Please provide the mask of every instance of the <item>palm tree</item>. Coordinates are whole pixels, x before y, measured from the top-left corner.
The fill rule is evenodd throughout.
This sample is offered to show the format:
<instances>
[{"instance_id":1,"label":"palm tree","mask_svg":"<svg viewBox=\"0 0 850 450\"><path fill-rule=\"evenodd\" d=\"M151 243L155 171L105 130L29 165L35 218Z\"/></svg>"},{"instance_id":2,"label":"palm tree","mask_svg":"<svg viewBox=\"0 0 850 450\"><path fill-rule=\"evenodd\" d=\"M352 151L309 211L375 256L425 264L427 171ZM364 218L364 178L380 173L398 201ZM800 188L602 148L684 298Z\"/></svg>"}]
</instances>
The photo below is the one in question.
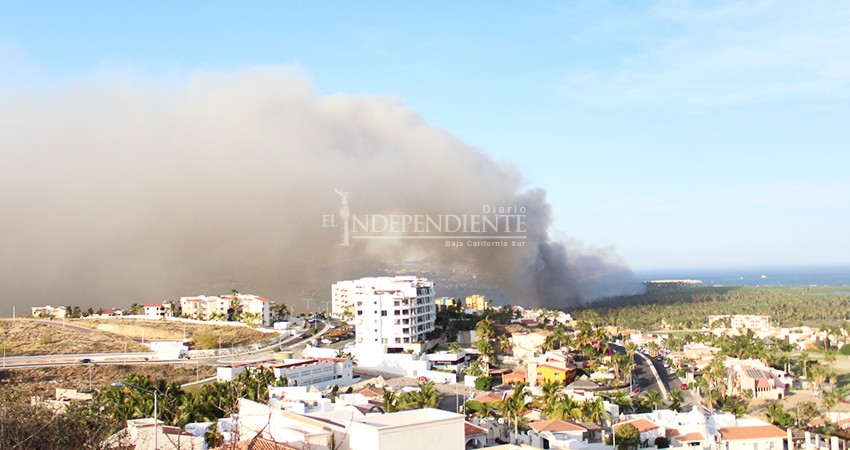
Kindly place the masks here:
<instances>
[{"instance_id":1,"label":"palm tree","mask_svg":"<svg viewBox=\"0 0 850 450\"><path fill-rule=\"evenodd\" d=\"M515 443L518 443L518 433L519 423L522 419L520 415L525 412L526 406L525 400L526 388L526 383L522 382L516 384L511 395L506 398L502 401L497 403L497 407L504 418L510 423L512 417L513 419L515 438Z\"/></svg>"},{"instance_id":2,"label":"palm tree","mask_svg":"<svg viewBox=\"0 0 850 450\"><path fill-rule=\"evenodd\" d=\"M558 395L559 391L562 386L560 382L555 380L547 379L541 385L542 395L539 400L540 409L546 412L547 407L553 403L556 399Z\"/></svg>"},{"instance_id":3,"label":"palm tree","mask_svg":"<svg viewBox=\"0 0 850 450\"><path fill-rule=\"evenodd\" d=\"M581 405L568 395L562 393L554 397L551 403L547 404L544 411L547 415L547 419L569 419L580 420L583 416Z\"/></svg>"},{"instance_id":4,"label":"palm tree","mask_svg":"<svg viewBox=\"0 0 850 450\"><path fill-rule=\"evenodd\" d=\"M645 393L644 395L649 403L653 405L653 409L657 411L657 407L663 404L664 399L660 392L656 390L652 390Z\"/></svg>"},{"instance_id":5,"label":"palm tree","mask_svg":"<svg viewBox=\"0 0 850 450\"><path fill-rule=\"evenodd\" d=\"M611 416L605 409L602 397L597 397L593 400L585 401L582 405L583 416L589 420L602 426L604 426L604 420L611 421Z\"/></svg>"},{"instance_id":6,"label":"palm tree","mask_svg":"<svg viewBox=\"0 0 850 450\"><path fill-rule=\"evenodd\" d=\"M352 354L348 352L346 352L342 349L338 349L338 350L335 357L338 359L346 359L351 361L353 366L357 365L356 357Z\"/></svg>"},{"instance_id":7,"label":"palm tree","mask_svg":"<svg viewBox=\"0 0 850 450\"><path fill-rule=\"evenodd\" d=\"M494 328L492 323L489 319L489 317L485 317L485 318L477 322L475 327L476 335L479 340L489 340L493 338L494 334Z\"/></svg>"},{"instance_id":8,"label":"palm tree","mask_svg":"<svg viewBox=\"0 0 850 450\"><path fill-rule=\"evenodd\" d=\"M670 408L677 412L681 412L681 407L684 402L684 395L680 389L673 389L669 392L670 402Z\"/></svg>"},{"instance_id":9,"label":"palm tree","mask_svg":"<svg viewBox=\"0 0 850 450\"><path fill-rule=\"evenodd\" d=\"M513 345L511 337L507 334L501 334L498 339L498 350L503 354L507 354L507 352L511 350Z\"/></svg>"},{"instance_id":10,"label":"palm tree","mask_svg":"<svg viewBox=\"0 0 850 450\"><path fill-rule=\"evenodd\" d=\"M835 351L831 349L827 349L824 354L824 358L827 363L831 372L832 369L832 364L836 361L837 357L837 355Z\"/></svg>"},{"instance_id":11,"label":"palm tree","mask_svg":"<svg viewBox=\"0 0 850 450\"><path fill-rule=\"evenodd\" d=\"M397 392L386 389L382 395L382 404L383 408L386 413L390 413L398 411L398 407L399 401Z\"/></svg>"},{"instance_id":12,"label":"palm tree","mask_svg":"<svg viewBox=\"0 0 850 450\"><path fill-rule=\"evenodd\" d=\"M398 398L398 408L405 410L413 409L434 408L439 402L441 395L436 389L433 382L429 381L423 381L418 384L419 390L416 390L404 393Z\"/></svg>"}]
</instances>

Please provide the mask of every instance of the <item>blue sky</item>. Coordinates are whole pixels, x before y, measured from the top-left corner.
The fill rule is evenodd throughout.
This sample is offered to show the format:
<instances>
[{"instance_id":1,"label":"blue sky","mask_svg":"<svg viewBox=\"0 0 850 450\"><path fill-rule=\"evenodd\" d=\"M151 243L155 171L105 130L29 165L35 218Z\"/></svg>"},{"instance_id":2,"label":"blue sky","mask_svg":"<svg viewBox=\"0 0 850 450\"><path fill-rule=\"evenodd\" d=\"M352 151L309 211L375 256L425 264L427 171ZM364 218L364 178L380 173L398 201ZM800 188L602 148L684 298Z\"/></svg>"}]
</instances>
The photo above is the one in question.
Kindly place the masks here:
<instances>
[{"instance_id":1,"label":"blue sky","mask_svg":"<svg viewBox=\"0 0 850 450\"><path fill-rule=\"evenodd\" d=\"M397 98L432 122L487 153L521 167L529 185L546 188L555 213L557 235L597 247L612 247L635 269L847 264L850 260L850 42L850 3L837 1L649 2L268 2L0 2L0 91L59 89L81 79L127 73L159 80L182 79L195 70L232 70L265 65L295 65L311 78L319 93L377 94Z\"/></svg>"}]
</instances>

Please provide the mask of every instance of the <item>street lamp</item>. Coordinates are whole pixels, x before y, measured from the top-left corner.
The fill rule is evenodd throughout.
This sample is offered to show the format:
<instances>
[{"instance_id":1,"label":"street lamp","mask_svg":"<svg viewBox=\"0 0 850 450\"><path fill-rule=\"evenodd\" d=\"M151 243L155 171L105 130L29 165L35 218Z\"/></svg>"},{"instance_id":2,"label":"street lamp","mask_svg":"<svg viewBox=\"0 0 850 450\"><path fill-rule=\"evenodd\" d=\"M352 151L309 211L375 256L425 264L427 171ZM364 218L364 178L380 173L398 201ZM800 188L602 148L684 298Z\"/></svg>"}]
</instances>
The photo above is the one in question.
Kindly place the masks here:
<instances>
[{"instance_id":1,"label":"street lamp","mask_svg":"<svg viewBox=\"0 0 850 450\"><path fill-rule=\"evenodd\" d=\"M143 388L134 384L123 382L118 382L116 383L112 383L112 386L119 387L129 387L148 393L152 393L154 396L154 426L155 424L154 433L154 449L158 450L158 393L155 389L151 390Z\"/></svg>"}]
</instances>

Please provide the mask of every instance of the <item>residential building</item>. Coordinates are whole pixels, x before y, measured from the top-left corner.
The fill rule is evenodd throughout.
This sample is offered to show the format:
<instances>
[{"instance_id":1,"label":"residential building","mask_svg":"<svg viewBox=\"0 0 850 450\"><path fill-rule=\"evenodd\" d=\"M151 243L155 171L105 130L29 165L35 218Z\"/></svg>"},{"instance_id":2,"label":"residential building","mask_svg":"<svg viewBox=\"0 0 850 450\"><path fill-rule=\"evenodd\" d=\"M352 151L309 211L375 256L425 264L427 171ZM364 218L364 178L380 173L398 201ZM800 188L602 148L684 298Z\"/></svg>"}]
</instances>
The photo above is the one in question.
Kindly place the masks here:
<instances>
[{"instance_id":1,"label":"residential building","mask_svg":"<svg viewBox=\"0 0 850 450\"><path fill-rule=\"evenodd\" d=\"M207 446L204 440L204 432L211 423L186 425L189 430L191 425L207 425L199 427L195 427L196 433L189 432L178 427L163 425L163 421L156 421L152 418L129 419L125 428L109 437L101 444L101 448L107 449L116 448L123 449L130 448L138 450L205 450Z\"/></svg>"},{"instance_id":2,"label":"residential building","mask_svg":"<svg viewBox=\"0 0 850 450\"><path fill-rule=\"evenodd\" d=\"M764 315L709 315L709 327L711 328L717 325L724 325L728 322L728 328L735 330L742 330L763 331L771 329L770 320L770 316Z\"/></svg>"},{"instance_id":3,"label":"residential building","mask_svg":"<svg viewBox=\"0 0 850 450\"><path fill-rule=\"evenodd\" d=\"M450 297L443 297L435 299L437 310L440 311L454 307L461 304L457 299Z\"/></svg>"},{"instance_id":4,"label":"residential building","mask_svg":"<svg viewBox=\"0 0 850 450\"><path fill-rule=\"evenodd\" d=\"M285 360L283 364L271 366L276 378L286 377L290 386L314 386L318 389L323 389L335 385L346 386L353 383L353 365L350 359L328 358L326 359L317 359Z\"/></svg>"},{"instance_id":5,"label":"residential building","mask_svg":"<svg viewBox=\"0 0 850 450\"><path fill-rule=\"evenodd\" d=\"M244 437L257 437L291 445L297 448L326 448L329 438L333 435L338 450L394 450L414 446L419 450L463 449L465 445L465 424L463 415L434 409L421 409L382 414L378 412L372 413L353 406L347 406L331 411L301 414L281 410L273 404L267 405L240 398L237 428Z\"/></svg>"},{"instance_id":6,"label":"residential building","mask_svg":"<svg viewBox=\"0 0 850 450\"><path fill-rule=\"evenodd\" d=\"M233 381L241 372L259 367L266 367L272 370L276 378L286 377L289 386L313 386L320 390L334 385L347 386L354 382L353 365L351 360L336 358L309 358L305 359L284 359L281 363L271 364L234 364L217 367L217 381Z\"/></svg>"},{"instance_id":7,"label":"residential building","mask_svg":"<svg viewBox=\"0 0 850 450\"><path fill-rule=\"evenodd\" d=\"M572 362L572 355L559 352L547 352L528 364L528 382L532 385L541 384L545 381L556 381L566 385L573 382L576 378L577 368Z\"/></svg>"},{"instance_id":8,"label":"residential building","mask_svg":"<svg viewBox=\"0 0 850 450\"><path fill-rule=\"evenodd\" d=\"M433 331L436 317L434 286L432 282L420 277L410 276L364 278L349 282L354 284L349 287L349 299L354 308L356 342L358 346L366 346L383 353L413 348L412 344L426 340L429 333Z\"/></svg>"},{"instance_id":9,"label":"residential building","mask_svg":"<svg viewBox=\"0 0 850 450\"><path fill-rule=\"evenodd\" d=\"M332 316L340 318L347 317L353 317L354 310L352 301L351 300L351 293L355 290L356 282L355 280L344 280L331 284L331 312Z\"/></svg>"},{"instance_id":10,"label":"residential building","mask_svg":"<svg viewBox=\"0 0 850 450\"><path fill-rule=\"evenodd\" d=\"M793 378L786 373L768 366L761 361L752 359L744 360L728 358L725 365L729 369L731 378L730 389L732 395L741 395L745 392L750 392L753 398L772 400L780 400L785 398L788 387L793 383Z\"/></svg>"},{"instance_id":11,"label":"residential building","mask_svg":"<svg viewBox=\"0 0 850 450\"><path fill-rule=\"evenodd\" d=\"M143 315L156 318L167 317L172 317L172 303L168 301L163 302L155 303L147 303L143 304Z\"/></svg>"},{"instance_id":12,"label":"residential building","mask_svg":"<svg viewBox=\"0 0 850 450\"><path fill-rule=\"evenodd\" d=\"M531 428L528 434L531 440L530 444L535 447L540 448L585 448L589 442L592 433L586 426L570 420L555 419L553 420L545 420L532 422L527 425Z\"/></svg>"},{"instance_id":13,"label":"residential building","mask_svg":"<svg viewBox=\"0 0 850 450\"><path fill-rule=\"evenodd\" d=\"M653 446L656 438L661 437L666 437L666 429L644 418L635 419L624 421L614 424L612 427L615 433L618 428L626 424L631 424L637 429L640 434L639 442L640 441L639 447L642 448Z\"/></svg>"},{"instance_id":14,"label":"residential building","mask_svg":"<svg viewBox=\"0 0 850 450\"><path fill-rule=\"evenodd\" d=\"M32 307L32 316L38 318L65 318L66 314L66 307L62 306L56 307L52 307L51 305L47 305L43 307Z\"/></svg>"},{"instance_id":15,"label":"residential building","mask_svg":"<svg viewBox=\"0 0 850 450\"><path fill-rule=\"evenodd\" d=\"M243 322L252 325L271 326L271 307L273 302L261 296L246 294L237 294L235 295L211 296L202 295L191 297L181 297L180 302L181 313L192 319L205 320L234 320L237 316L241 317Z\"/></svg>"},{"instance_id":16,"label":"residential building","mask_svg":"<svg viewBox=\"0 0 850 450\"><path fill-rule=\"evenodd\" d=\"M486 299L483 295L470 295L465 298L465 308L474 310L479 311L484 311L489 308L491 301Z\"/></svg>"},{"instance_id":17,"label":"residential building","mask_svg":"<svg viewBox=\"0 0 850 450\"><path fill-rule=\"evenodd\" d=\"M527 382L527 372L524 370L514 370L513 372L507 373L502 376L502 380L503 384L514 384L522 382L523 383Z\"/></svg>"},{"instance_id":18,"label":"residential building","mask_svg":"<svg viewBox=\"0 0 850 450\"><path fill-rule=\"evenodd\" d=\"M718 431L721 438L718 449L723 450L783 450L787 432L778 427L770 424L719 428Z\"/></svg>"}]
</instances>

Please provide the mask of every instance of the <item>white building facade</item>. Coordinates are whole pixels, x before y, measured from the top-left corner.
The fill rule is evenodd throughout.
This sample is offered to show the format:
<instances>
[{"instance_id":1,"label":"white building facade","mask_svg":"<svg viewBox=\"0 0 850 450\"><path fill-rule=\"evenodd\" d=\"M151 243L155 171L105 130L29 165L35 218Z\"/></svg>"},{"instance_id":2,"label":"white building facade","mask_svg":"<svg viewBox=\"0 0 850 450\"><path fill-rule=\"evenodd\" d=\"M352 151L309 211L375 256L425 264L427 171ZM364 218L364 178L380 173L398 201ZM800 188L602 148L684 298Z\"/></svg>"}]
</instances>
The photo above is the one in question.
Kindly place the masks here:
<instances>
[{"instance_id":1,"label":"white building facade","mask_svg":"<svg viewBox=\"0 0 850 450\"><path fill-rule=\"evenodd\" d=\"M364 278L350 282L354 286L349 288L349 297L354 313L356 344L360 346L370 346L381 347L382 351L405 350L413 344L427 340L428 334L434 330L436 315L435 293L433 282L423 278L412 276Z\"/></svg>"}]
</instances>

